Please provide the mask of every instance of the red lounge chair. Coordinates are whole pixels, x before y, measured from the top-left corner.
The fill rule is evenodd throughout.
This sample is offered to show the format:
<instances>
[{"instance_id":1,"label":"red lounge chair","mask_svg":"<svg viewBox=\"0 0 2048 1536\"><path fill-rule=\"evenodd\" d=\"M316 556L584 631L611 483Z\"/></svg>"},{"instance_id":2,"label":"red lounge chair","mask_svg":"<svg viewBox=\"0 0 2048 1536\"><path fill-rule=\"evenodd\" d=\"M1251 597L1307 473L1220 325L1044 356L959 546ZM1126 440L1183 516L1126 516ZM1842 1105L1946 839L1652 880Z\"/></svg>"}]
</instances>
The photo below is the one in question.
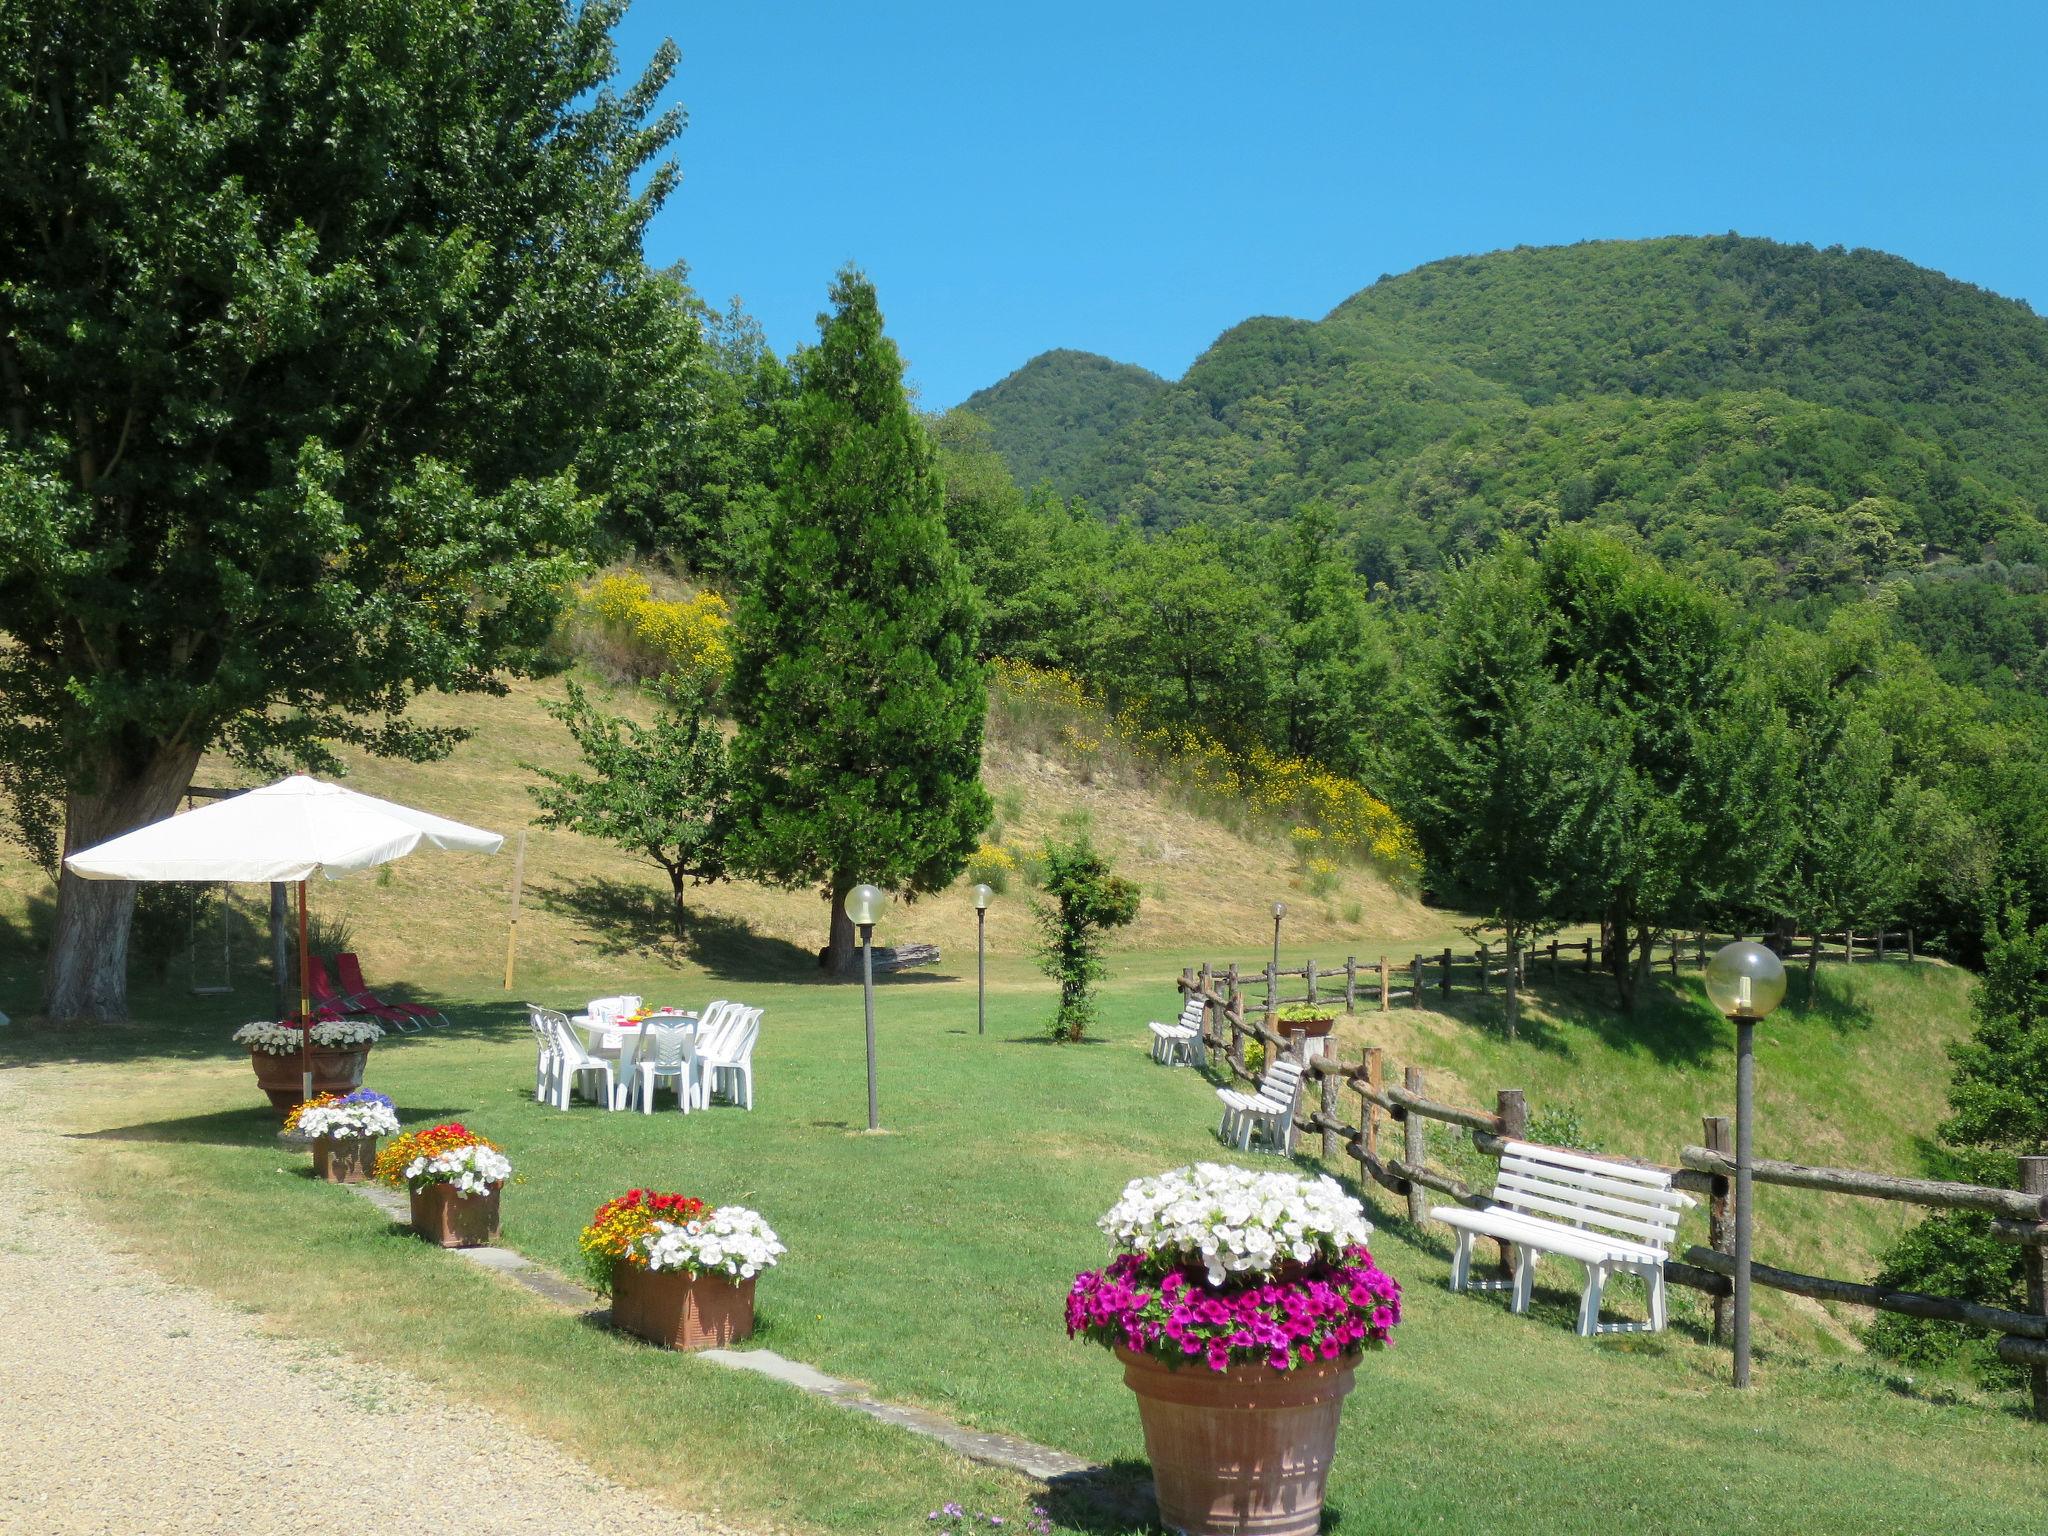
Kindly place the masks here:
<instances>
[{"instance_id":1,"label":"red lounge chair","mask_svg":"<svg viewBox=\"0 0 2048 1536\"><path fill-rule=\"evenodd\" d=\"M334 957L341 986L347 1000L360 1001L372 1007L390 1009L418 1020L422 1024L440 1024L448 1021L439 1011L425 1006L401 1002L387 1003L369 990L363 977L358 957L353 952L341 952Z\"/></svg>"},{"instance_id":2,"label":"red lounge chair","mask_svg":"<svg viewBox=\"0 0 2048 1536\"><path fill-rule=\"evenodd\" d=\"M308 956L307 982L309 999L317 1012L333 1011L339 1014L368 1015L386 1027L403 1030L419 1028L421 1022L398 1010L346 995L336 988L322 956Z\"/></svg>"}]
</instances>

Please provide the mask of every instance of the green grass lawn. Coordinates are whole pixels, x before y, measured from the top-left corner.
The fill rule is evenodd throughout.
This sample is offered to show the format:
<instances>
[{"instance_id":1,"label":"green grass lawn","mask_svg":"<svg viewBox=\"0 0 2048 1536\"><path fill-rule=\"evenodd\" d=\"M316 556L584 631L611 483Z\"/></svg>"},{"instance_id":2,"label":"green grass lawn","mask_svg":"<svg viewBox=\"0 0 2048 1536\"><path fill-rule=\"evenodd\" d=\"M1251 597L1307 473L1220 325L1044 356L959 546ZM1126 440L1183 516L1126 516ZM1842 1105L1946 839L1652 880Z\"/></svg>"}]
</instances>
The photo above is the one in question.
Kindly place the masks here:
<instances>
[{"instance_id":1,"label":"green grass lawn","mask_svg":"<svg viewBox=\"0 0 2048 1536\"><path fill-rule=\"evenodd\" d=\"M455 1008L457 1027L379 1046L368 1082L394 1095L408 1123L458 1116L505 1145L521 1176L505 1197L505 1242L574 1275L577 1231L601 1199L640 1184L763 1209L792 1252L761 1284L758 1343L912 1403L1134 1469L1143 1452L1135 1411L1109 1356L1064 1338L1060 1305L1071 1274L1104 1256L1093 1222L1130 1176L1219 1153L1210 1085L1150 1063L1143 1020L1172 1014L1174 960L1124 956L1105 996L1106 1039L1074 1048L1042 1043L1045 986L1011 961L995 966L988 1036L976 1038L973 979L897 979L879 991L883 1136L866 1136L859 988L618 976L656 1002L739 996L765 1007L755 1113L562 1114L531 1102L531 1050L519 1010L491 996ZM619 1340L396 1232L368 1204L302 1176L303 1156L282 1154L217 1002L145 997L155 1022L78 1043L18 1032L5 1048L27 1086L74 1133L93 1207L163 1266L269 1316L278 1327L401 1366L534 1425L612 1474L744 1521L831 1530L908 1529L946 1497L1017 1511L1027 1486L784 1388ZM1743 1397L1724 1386L1726 1359L1685 1320L1662 1336L1579 1340L1570 1331L1576 1269L1558 1264L1531 1318L1510 1317L1500 1296L1449 1296L1441 1235L1414 1232L1373 1192L1377 1258L1406 1288L1397 1348L1368 1360L1348 1412L1331 1490L1333 1531L1500 1526L1541 1534L1623 1526L1664 1531L2039 1532L2048 1435L2008 1402L1909 1389L1894 1373L1804 1346L1797 1312L1766 1332L1757 1390ZM1572 1102L1616 1150L1671 1150L1725 1094L1718 1022L1680 1000L1660 1003L1635 1040L1589 998L1541 1011L1522 1043L1503 1042L1484 1020L1411 1012L1362 1026L1433 1060L1478 1103L1504 1083ZM1931 1124L1939 1089L1868 1128L1897 1086L1857 1085L1874 1059L1934 1073L1960 984L1933 968L1840 980L1837 1001L1785 1020L1765 1061L1766 1109L1837 1128L1846 1150L1886 1156ZM1854 1249L1857 1232L1789 1250ZM1090 1523L1080 1505L1058 1510L1068 1527Z\"/></svg>"}]
</instances>

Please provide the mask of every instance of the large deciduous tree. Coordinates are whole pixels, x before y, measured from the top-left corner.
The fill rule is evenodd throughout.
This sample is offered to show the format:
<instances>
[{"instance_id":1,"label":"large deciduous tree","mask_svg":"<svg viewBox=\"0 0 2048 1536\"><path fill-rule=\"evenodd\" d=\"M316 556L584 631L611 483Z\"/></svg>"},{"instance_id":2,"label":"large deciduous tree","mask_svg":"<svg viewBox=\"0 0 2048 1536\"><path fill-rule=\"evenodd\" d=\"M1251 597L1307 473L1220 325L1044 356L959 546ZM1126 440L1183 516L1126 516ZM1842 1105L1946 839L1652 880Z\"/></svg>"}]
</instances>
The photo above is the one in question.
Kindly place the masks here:
<instances>
[{"instance_id":1,"label":"large deciduous tree","mask_svg":"<svg viewBox=\"0 0 2048 1536\"><path fill-rule=\"evenodd\" d=\"M17 797L62 796L66 848L83 847L169 813L204 751L222 746L253 767L328 763L330 743L426 757L447 741L401 716L419 689L484 690L537 656L571 554L585 542L612 445L638 431L644 377L675 353L680 306L641 263L641 231L674 179L658 158L681 122L656 104L674 64L666 46L636 83L613 90L616 0L479 0L465 7L377 0L44 0L0 17L0 433L0 754ZM121 1015L132 887L61 879L44 1006L55 1018Z\"/></svg>"},{"instance_id":2,"label":"large deciduous tree","mask_svg":"<svg viewBox=\"0 0 2048 1536\"><path fill-rule=\"evenodd\" d=\"M846 972L856 951L843 897L863 879L913 896L942 888L960 873L991 813L979 775L987 696L977 648L978 604L949 537L933 442L905 396L900 356L886 334L873 284L850 268L836 279L818 342L794 358L796 392L785 408L774 498L749 552L735 627L734 667L727 694L739 727L732 748L736 807L735 862L763 878L790 886L817 882L831 906L826 968Z\"/></svg>"}]
</instances>

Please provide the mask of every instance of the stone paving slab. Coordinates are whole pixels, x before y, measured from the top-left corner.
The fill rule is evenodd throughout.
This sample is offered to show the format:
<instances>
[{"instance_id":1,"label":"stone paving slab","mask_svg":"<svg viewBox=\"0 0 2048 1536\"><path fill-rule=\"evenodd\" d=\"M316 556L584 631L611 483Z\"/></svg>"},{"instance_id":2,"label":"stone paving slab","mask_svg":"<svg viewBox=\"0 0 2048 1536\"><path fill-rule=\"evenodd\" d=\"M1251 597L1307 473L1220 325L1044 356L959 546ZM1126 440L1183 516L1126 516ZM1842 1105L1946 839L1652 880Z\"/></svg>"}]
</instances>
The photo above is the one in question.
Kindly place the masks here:
<instances>
[{"instance_id":1,"label":"stone paving slab","mask_svg":"<svg viewBox=\"0 0 2048 1536\"><path fill-rule=\"evenodd\" d=\"M767 1349L731 1350L698 1350L697 1358L721 1367L760 1374L869 1417L938 1441L968 1459L1004 1468L1046 1483L1087 1480L1104 1471L1086 1460L1015 1436L970 1429L932 1411L886 1402L850 1383ZM446 1249L457 1258L510 1279L554 1304L609 1316L604 1299L512 1249L496 1247ZM409 1200L397 1192L374 1184L343 1186L403 1223L410 1220Z\"/></svg>"}]
</instances>

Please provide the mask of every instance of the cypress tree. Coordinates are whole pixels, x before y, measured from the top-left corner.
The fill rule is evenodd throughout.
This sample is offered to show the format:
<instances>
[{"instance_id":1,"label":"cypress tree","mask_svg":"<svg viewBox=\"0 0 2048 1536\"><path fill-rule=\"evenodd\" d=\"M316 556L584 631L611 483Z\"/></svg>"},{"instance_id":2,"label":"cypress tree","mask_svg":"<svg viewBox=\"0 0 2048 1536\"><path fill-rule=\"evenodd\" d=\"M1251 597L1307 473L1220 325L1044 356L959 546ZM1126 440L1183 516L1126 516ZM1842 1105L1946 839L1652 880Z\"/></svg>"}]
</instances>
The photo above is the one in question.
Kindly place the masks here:
<instances>
[{"instance_id":1,"label":"cypress tree","mask_svg":"<svg viewBox=\"0 0 2048 1536\"><path fill-rule=\"evenodd\" d=\"M788 886L818 883L830 904L830 939L823 961L836 974L851 969L856 939L842 903L848 890L865 880L912 897L942 888L960 873L990 815L979 774L987 695L976 651L979 617L974 593L950 540L933 443L905 394L900 356L886 334L873 283L850 267L836 279L818 342L793 360L797 391L788 404L775 498L748 551L746 586L737 609L731 699L738 727L733 746L737 862L761 879Z\"/></svg>"}]
</instances>

